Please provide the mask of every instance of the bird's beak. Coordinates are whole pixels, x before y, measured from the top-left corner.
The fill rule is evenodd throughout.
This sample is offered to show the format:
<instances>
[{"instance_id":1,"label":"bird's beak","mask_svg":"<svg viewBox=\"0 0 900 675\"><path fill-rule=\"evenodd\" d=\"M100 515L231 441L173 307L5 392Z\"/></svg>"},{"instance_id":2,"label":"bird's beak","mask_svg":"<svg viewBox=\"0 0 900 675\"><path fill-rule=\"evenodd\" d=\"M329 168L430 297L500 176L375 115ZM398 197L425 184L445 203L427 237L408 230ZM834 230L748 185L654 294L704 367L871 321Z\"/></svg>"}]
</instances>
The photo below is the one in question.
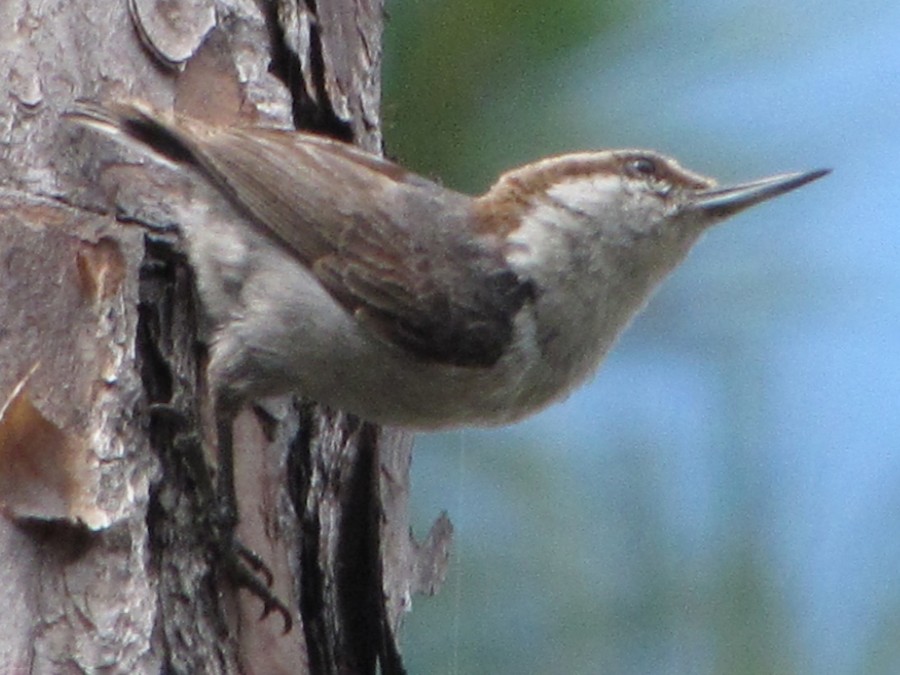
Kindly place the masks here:
<instances>
[{"instance_id":1,"label":"bird's beak","mask_svg":"<svg viewBox=\"0 0 900 675\"><path fill-rule=\"evenodd\" d=\"M774 176L747 183L732 186L718 187L697 191L683 207L683 210L701 214L715 221L726 218L754 205L781 195L805 185L830 173L831 169L821 169L813 171L793 173Z\"/></svg>"}]
</instances>

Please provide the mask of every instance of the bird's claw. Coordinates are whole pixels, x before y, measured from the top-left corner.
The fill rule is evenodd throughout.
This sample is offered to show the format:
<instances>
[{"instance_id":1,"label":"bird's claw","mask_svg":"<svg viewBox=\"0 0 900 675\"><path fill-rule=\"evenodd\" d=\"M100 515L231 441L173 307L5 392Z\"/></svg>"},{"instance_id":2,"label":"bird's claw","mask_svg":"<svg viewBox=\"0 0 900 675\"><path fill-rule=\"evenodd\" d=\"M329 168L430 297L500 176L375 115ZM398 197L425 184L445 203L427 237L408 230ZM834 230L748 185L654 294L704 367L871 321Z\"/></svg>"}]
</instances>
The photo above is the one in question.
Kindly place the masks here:
<instances>
[{"instance_id":1,"label":"bird's claw","mask_svg":"<svg viewBox=\"0 0 900 675\"><path fill-rule=\"evenodd\" d=\"M294 623L290 609L272 592L273 575L270 569L256 553L235 540L231 546L226 549L222 565L236 587L245 589L262 601L264 606L260 617L260 621L275 611L282 615L284 626L283 634L288 634L291 630ZM261 575L265 580L264 584L257 575Z\"/></svg>"}]
</instances>

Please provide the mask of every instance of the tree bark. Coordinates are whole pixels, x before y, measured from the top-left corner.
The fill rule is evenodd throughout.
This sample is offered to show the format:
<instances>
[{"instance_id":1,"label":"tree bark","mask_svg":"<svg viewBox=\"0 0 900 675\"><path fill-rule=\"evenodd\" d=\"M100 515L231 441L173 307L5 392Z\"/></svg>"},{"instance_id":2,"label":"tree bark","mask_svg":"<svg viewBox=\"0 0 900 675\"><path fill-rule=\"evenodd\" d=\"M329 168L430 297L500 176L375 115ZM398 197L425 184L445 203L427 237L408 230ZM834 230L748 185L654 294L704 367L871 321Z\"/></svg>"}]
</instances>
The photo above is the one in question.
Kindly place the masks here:
<instances>
[{"instance_id":1,"label":"tree bark","mask_svg":"<svg viewBox=\"0 0 900 675\"><path fill-rule=\"evenodd\" d=\"M263 604L219 575L209 552L205 515L211 507L205 463L214 463L203 372L205 352L198 340L202 311L194 299L192 276L167 205L182 197L178 183L148 170L141 159L64 124L58 116L77 99L133 98L218 123L262 123L322 132L380 152L381 0L279 0L134 0L118 3L72 0L35 4L5 0L0 9L0 50L3 98L0 131L0 500L0 673L349 673L403 673L397 634L413 592L435 592L445 573L451 532L443 515L423 546L409 536L407 494L412 436L290 398L261 401L235 421L235 442L241 541L259 554L274 572L273 590L294 612L295 628L285 636L277 614L258 620Z\"/></svg>"}]
</instances>

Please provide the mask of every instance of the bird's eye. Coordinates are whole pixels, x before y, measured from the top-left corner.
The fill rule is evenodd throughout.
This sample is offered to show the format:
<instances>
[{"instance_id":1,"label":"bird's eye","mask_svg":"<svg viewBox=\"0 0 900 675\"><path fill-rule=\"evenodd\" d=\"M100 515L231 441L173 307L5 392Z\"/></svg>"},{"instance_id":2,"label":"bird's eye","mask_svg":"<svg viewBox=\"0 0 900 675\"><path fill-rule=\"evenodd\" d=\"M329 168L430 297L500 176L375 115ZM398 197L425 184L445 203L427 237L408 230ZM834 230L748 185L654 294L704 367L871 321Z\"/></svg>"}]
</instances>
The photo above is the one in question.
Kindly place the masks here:
<instances>
[{"instance_id":1,"label":"bird's eye","mask_svg":"<svg viewBox=\"0 0 900 675\"><path fill-rule=\"evenodd\" d=\"M647 157L640 157L630 160L627 166L629 172L636 177L654 177L657 173L657 167L655 162L651 159Z\"/></svg>"}]
</instances>

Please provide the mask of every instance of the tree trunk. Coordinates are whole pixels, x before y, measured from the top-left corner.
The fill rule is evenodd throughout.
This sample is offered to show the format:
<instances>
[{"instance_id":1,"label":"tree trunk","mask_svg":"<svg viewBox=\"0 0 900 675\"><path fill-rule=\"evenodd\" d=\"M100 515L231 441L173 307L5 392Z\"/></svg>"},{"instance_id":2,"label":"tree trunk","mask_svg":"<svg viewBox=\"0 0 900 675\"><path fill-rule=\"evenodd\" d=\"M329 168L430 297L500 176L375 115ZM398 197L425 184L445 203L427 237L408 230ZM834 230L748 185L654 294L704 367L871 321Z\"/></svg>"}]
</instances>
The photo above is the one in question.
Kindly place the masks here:
<instances>
[{"instance_id":1,"label":"tree trunk","mask_svg":"<svg viewBox=\"0 0 900 675\"><path fill-rule=\"evenodd\" d=\"M396 635L412 592L434 592L445 572L452 528L443 515L422 547L410 538L407 511L411 436L292 399L272 399L244 411L234 425L240 522L238 538L266 561L274 574L273 591L292 608L295 629L284 636L278 615L259 620L262 603L218 573L207 542L208 480L210 424L192 276L166 205L179 198L178 185L149 172L139 159L66 124L58 116L78 98L101 100L139 98L150 105L213 121L303 127L380 151L381 0L133 0L127 2L3 0L0 10L0 87L6 87L0 133L0 494L0 673L346 673L403 672Z\"/></svg>"}]
</instances>

